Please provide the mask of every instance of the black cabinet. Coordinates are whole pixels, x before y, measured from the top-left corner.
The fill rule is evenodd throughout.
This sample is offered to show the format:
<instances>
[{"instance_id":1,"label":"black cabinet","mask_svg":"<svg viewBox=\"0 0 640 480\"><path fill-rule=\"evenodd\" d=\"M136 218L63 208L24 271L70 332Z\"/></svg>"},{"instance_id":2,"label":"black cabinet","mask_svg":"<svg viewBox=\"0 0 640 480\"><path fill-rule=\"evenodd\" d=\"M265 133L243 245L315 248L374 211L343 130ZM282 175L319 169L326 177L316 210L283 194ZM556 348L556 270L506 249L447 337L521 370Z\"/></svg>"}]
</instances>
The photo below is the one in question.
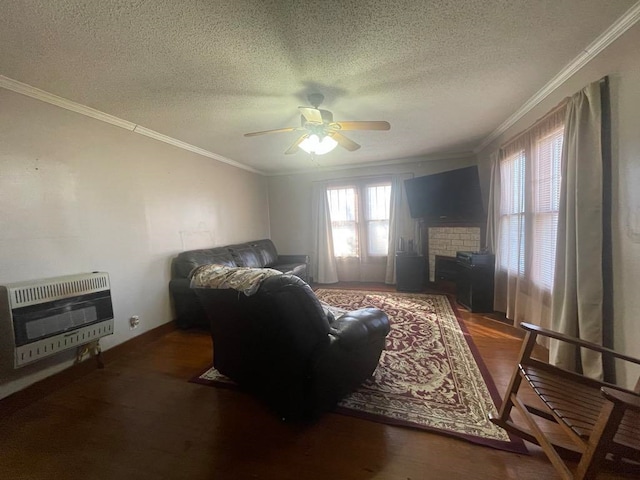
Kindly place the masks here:
<instances>
[{"instance_id":1,"label":"black cabinet","mask_svg":"<svg viewBox=\"0 0 640 480\"><path fill-rule=\"evenodd\" d=\"M473 312L480 312L482 313L493 312L494 282L494 260L492 254L489 259L484 259L481 263L475 264L475 262L462 260L458 256L458 272L456 284L456 301Z\"/></svg>"},{"instance_id":2,"label":"black cabinet","mask_svg":"<svg viewBox=\"0 0 640 480\"><path fill-rule=\"evenodd\" d=\"M413 292L418 292L423 291L425 271L425 260L423 256L419 255L396 254L396 288L398 291Z\"/></svg>"}]
</instances>

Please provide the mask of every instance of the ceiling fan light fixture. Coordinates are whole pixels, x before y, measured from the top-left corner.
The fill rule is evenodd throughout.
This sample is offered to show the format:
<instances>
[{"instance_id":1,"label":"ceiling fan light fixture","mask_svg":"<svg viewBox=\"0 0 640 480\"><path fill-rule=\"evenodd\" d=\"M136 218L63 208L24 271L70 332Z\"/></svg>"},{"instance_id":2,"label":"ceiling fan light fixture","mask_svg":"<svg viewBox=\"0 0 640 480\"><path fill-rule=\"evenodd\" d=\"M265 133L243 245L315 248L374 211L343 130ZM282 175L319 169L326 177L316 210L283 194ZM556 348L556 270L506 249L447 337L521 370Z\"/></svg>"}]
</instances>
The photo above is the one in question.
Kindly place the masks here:
<instances>
[{"instance_id":1,"label":"ceiling fan light fixture","mask_svg":"<svg viewBox=\"0 0 640 480\"><path fill-rule=\"evenodd\" d=\"M244 137L251 137L271 133L299 131L303 132L284 153L288 155L296 153L300 149L312 155L323 155L328 153L339 146L350 152L358 150L361 146L346 136L341 132L356 130L390 130L390 122L382 121L350 121L334 122L333 115L330 111L318 108L324 99L322 94L317 93L308 95L309 103L313 106L298 106L301 122L299 127L288 127L262 131L246 133Z\"/></svg>"},{"instance_id":2,"label":"ceiling fan light fixture","mask_svg":"<svg viewBox=\"0 0 640 480\"><path fill-rule=\"evenodd\" d=\"M306 138L299 144L299 148L310 154L323 155L335 149L338 144L338 142L329 136L325 136L321 139L317 134L311 134Z\"/></svg>"}]
</instances>

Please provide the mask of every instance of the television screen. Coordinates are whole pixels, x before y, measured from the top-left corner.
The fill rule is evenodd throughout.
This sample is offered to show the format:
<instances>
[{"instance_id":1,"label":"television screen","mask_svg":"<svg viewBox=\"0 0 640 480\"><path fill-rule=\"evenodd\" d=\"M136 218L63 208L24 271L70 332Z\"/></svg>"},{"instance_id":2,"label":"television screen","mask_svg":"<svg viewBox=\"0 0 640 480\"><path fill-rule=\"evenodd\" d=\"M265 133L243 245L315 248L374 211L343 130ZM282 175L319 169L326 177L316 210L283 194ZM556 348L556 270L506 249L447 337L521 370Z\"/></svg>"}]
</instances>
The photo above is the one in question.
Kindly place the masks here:
<instances>
[{"instance_id":1,"label":"television screen","mask_svg":"<svg viewBox=\"0 0 640 480\"><path fill-rule=\"evenodd\" d=\"M430 175L405 180L405 188L411 216L417 219L424 219L430 222L476 222L484 220L484 209L482 203L481 193L477 167L473 166Z\"/></svg>"}]
</instances>

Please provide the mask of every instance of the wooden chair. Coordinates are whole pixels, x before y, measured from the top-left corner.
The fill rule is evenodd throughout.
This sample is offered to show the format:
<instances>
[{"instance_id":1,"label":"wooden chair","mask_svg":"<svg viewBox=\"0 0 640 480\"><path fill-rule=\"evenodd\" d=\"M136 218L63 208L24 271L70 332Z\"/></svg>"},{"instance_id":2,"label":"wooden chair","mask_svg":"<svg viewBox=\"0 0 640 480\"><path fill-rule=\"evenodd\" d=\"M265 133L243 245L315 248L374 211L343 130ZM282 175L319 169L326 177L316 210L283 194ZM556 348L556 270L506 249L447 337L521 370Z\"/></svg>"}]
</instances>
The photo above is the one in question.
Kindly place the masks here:
<instances>
[{"instance_id":1,"label":"wooden chair","mask_svg":"<svg viewBox=\"0 0 640 480\"><path fill-rule=\"evenodd\" d=\"M593 350L620 360L640 365L640 360L618 353L604 347L528 324L520 324L527 332L521 351L520 357L498 416L490 418L492 422L530 442L539 444L563 479L593 479L608 453L619 469L635 469L640 461L640 378L633 391L567 371L531 357L537 336L541 335ZM572 442L564 445L552 440L542 429L543 422L536 421L536 418L557 423ZM539 408L525 404L519 389L524 379L542 401ZM559 454L566 457L567 450L579 455L579 462L574 474ZM511 411L514 406L522 415L527 426L520 426L511 420Z\"/></svg>"}]
</instances>

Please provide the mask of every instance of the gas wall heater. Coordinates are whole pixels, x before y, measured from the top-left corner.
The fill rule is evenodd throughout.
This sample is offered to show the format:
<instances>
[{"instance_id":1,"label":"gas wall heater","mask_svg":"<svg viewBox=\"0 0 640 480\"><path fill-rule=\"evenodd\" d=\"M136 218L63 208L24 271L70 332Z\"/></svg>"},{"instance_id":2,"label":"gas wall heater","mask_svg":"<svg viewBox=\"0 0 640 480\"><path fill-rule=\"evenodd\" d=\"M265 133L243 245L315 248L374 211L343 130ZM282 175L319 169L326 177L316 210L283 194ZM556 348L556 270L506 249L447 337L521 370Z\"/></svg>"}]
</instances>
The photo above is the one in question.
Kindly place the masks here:
<instances>
[{"instance_id":1,"label":"gas wall heater","mask_svg":"<svg viewBox=\"0 0 640 480\"><path fill-rule=\"evenodd\" d=\"M14 339L14 367L20 367L65 350L81 346L113 333L113 308L108 274L104 272L93 272L10 284L0 287L0 322L11 322Z\"/></svg>"}]
</instances>

